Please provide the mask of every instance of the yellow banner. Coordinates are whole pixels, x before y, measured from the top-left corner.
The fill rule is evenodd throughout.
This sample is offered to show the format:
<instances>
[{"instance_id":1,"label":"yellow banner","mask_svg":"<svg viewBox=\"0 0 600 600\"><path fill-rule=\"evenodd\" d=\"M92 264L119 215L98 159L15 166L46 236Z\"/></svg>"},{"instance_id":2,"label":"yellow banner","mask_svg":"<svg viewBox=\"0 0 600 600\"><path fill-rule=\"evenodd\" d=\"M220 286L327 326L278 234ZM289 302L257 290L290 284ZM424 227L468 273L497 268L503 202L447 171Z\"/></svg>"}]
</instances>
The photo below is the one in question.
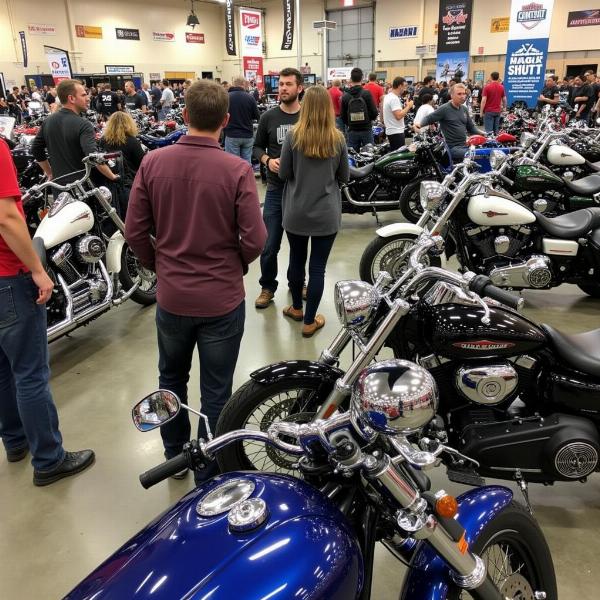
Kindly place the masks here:
<instances>
[{"instance_id":1,"label":"yellow banner","mask_svg":"<svg viewBox=\"0 0 600 600\"><path fill-rule=\"evenodd\" d=\"M491 18L491 24L490 31L491 33L508 32L509 26L510 17L502 17L498 18Z\"/></svg>"},{"instance_id":2,"label":"yellow banner","mask_svg":"<svg viewBox=\"0 0 600 600\"><path fill-rule=\"evenodd\" d=\"M76 33L77 37L84 38L103 39L102 27L95 26L75 25Z\"/></svg>"}]
</instances>

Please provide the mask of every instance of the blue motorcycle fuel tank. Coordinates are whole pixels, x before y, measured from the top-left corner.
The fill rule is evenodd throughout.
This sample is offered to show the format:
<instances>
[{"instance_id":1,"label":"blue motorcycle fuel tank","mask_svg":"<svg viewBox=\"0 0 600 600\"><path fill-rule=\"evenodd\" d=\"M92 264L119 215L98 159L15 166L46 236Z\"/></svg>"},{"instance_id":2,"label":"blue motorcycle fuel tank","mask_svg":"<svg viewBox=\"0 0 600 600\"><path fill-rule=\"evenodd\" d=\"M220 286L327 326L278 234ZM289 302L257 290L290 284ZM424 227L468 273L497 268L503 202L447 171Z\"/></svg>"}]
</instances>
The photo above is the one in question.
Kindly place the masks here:
<instances>
[{"instance_id":1,"label":"blue motorcycle fuel tank","mask_svg":"<svg viewBox=\"0 0 600 600\"><path fill-rule=\"evenodd\" d=\"M69 600L125 599L130 600L212 600L241 598L248 600L293 598L300 600L323 598L330 600L350 600L359 596L363 583L363 565L361 553L351 528L342 514L322 493L306 483L291 477L249 472L231 473L217 477L191 492L127 542L65 597ZM251 490L249 497L265 508L265 520L244 532L230 524L233 508L212 516L200 516L198 508L206 514L206 506L214 512L222 509L216 488L244 479L246 488Z\"/></svg>"}]
</instances>

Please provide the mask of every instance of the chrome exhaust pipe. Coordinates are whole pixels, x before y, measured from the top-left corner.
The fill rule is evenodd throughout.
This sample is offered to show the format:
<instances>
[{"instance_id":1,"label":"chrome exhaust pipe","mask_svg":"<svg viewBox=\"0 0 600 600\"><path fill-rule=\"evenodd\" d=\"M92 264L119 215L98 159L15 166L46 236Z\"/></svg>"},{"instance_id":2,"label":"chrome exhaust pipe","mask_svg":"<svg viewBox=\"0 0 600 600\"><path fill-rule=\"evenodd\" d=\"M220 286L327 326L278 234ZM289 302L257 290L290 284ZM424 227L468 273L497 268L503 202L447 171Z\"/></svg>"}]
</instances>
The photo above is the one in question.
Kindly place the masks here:
<instances>
[{"instance_id":1,"label":"chrome exhaust pipe","mask_svg":"<svg viewBox=\"0 0 600 600\"><path fill-rule=\"evenodd\" d=\"M356 206L365 207L375 208L379 206L399 206L399 201L367 201L365 202L354 200L351 196L347 185L342 190L347 200L352 204Z\"/></svg>"}]
</instances>

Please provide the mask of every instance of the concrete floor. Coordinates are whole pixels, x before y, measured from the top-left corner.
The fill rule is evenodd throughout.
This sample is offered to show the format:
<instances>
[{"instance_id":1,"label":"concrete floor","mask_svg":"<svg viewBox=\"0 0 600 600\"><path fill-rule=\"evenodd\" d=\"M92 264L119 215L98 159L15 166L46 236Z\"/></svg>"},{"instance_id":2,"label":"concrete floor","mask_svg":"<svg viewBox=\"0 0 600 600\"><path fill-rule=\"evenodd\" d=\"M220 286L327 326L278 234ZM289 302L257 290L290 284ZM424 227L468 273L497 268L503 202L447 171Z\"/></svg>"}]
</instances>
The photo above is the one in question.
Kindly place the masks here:
<instances>
[{"instance_id":1,"label":"concrete floor","mask_svg":"<svg viewBox=\"0 0 600 600\"><path fill-rule=\"evenodd\" d=\"M87 472L42 489L32 486L32 470L27 461L9 465L0 452L0 599L29 600L60 598L121 544L191 488L192 478L182 481L169 480L145 492L138 482L138 474L164 460L158 431L142 434L135 429L129 415L134 402L157 387L157 356L153 307L143 309L130 301L86 327L51 345L52 388L67 449L94 448L98 462ZM254 310L253 301L258 292L258 264L254 262L246 279L248 302L246 329L233 387L243 384L251 370L277 360L296 358L314 359L339 329L331 296L335 280L357 277L359 259L377 224L371 216L344 216L344 227L334 247L327 274L326 291L321 308L328 325L310 340L301 339L299 325L281 317L281 308L290 300L283 280L274 306L262 311ZM557 572L561 600L599 598L600 574L598 567L600 519L600 476L595 475L585 484L559 484L552 487L531 486L531 501L551 547ZM554 291L524 292L528 315L571 333L599 327L600 301L590 299L574 286L564 286ZM373 598L379 600L397 599L404 569L382 547L378 549ZM442 471L434 476L434 485L459 493L462 487L448 483ZM280 258L280 268L285 275L288 247L285 243ZM386 224L400 218L399 213L384 213L381 220ZM195 365L191 380L191 389L198 389L198 373Z\"/></svg>"}]
</instances>

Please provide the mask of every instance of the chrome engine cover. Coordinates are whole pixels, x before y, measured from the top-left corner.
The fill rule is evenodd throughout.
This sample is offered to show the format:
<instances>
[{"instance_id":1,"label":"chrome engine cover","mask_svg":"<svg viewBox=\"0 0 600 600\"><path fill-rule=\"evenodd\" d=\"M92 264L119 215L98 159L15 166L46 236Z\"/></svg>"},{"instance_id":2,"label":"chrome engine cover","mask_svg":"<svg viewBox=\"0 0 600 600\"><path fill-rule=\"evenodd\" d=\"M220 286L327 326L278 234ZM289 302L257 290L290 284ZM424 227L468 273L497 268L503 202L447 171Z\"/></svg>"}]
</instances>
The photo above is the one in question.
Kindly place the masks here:
<instances>
[{"instance_id":1,"label":"chrome engine cover","mask_svg":"<svg viewBox=\"0 0 600 600\"><path fill-rule=\"evenodd\" d=\"M104 242L100 237L92 235L84 235L77 243L77 255L81 261L90 264L96 263L106 254L106 246Z\"/></svg>"},{"instance_id":2,"label":"chrome engine cover","mask_svg":"<svg viewBox=\"0 0 600 600\"><path fill-rule=\"evenodd\" d=\"M598 450L592 444L580 441L565 444L558 450L554 458L554 466L557 472L566 478L571 479L580 479L589 475L596 470L599 460Z\"/></svg>"},{"instance_id":3,"label":"chrome engine cover","mask_svg":"<svg viewBox=\"0 0 600 600\"><path fill-rule=\"evenodd\" d=\"M535 255L530 257L527 261L514 265L494 268L490 273L489 276L493 284L502 287L525 288L533 288L540 289L545 288L552 282L552 275L550 259L542 255Z\"/></svg>"},{"instance_id":4,"label":"chrome engine cover","mask_svg":"<svg viewBox=\"0 0 600 600\"><path fill-rule=\"evenodd\" d=\"M518 375L515 369L507 362L479 367L460 367L455 376L455 385L460 394L474 403L486 405L495 405L500 403L511 395L515 390L518 384Z\"/></svg>"}]
</instances>

